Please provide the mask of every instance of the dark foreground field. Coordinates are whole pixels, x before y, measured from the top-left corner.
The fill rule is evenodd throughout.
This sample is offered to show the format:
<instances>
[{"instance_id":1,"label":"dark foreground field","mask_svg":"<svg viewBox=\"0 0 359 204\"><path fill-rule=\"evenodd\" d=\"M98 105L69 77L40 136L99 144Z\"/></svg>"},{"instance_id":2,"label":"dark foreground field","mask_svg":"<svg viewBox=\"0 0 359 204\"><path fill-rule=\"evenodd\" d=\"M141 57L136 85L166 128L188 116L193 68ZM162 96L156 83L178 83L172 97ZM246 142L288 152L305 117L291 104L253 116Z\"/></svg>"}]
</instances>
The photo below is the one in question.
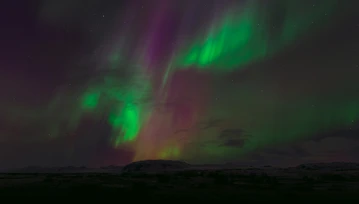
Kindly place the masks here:
<instances>
[{"instance_id":1,"label":"dark foreground field","mask_svg":"<svg viewBox=\"0 0 359 204\"><path fill-rule=\"evenodd\" d=\"M332 201L359 200L359 175L357 171L338 171L332 172L291 169L263 169L249 168L247 169L207 170L191 169L158 173L135 172L129 173L16 173L0 174L0 197L9 196L20 198L39 196L66 196L88 198L96 197L101 198L114 197L120 199L143 200L156 200L169 202L197 200L202 201L241 201L248 200L269 202L271 200L295 201L304 202L311 200L328 200Z\"/></svg>"}]
</instances>

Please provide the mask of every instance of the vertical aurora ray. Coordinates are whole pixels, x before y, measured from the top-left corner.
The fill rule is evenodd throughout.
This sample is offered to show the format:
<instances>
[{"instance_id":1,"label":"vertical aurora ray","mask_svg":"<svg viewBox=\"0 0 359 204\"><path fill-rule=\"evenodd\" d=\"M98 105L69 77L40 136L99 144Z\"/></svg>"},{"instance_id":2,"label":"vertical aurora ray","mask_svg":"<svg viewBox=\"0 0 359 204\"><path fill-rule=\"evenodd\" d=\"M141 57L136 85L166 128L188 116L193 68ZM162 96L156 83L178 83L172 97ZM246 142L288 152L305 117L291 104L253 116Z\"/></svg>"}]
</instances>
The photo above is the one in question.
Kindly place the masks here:
<instances>
[{"instance_id":1,"label":"vertical aurora ray","mask_svg":"<svg viewBox=\"0 0 359 204\"><path fill-rule=\"evenodd\" d=\"M279 36L280 40L280 45L284 46L294 41L304 33L312 26L316 26L329 18L334 11L336 5L338 1L334 0L331 0L323 2L318 1L318 3L306 2L298 2L280 1L286 9L286 16L283 22L281 31ZM302 13L305 12L305 15ZM312 19L316 19L315 21Z\"/></svg>"},{"instance_id":2,"label":"vertical aurora ray","mask_svg":"<svg viewBox=\"0 0 359 204\"><path fill-rule=\"evenodd\" d=\"M94 92L89 92L91 93L87 93L83 96L83 100L82 105L84 109L92 110L96 108L99 102L100 97L100 93Z\"/></svg>"},{"instance_id":3,"label":"vertical aurora ray","mask_svg":"<svg viewBox=\"0 0 359 204\"><path fill-rule=\"evenodd\" d=\"M135 89L125 90L124 96L115 95L116 99L121 101L122 104L118 105L120 110L110 113L109 121L116 133L115 140L115 146L117 146L121 143L134 141L136 139L139 132L145 116L142 112L143 110L143 105L139 104L138 100L142 99L148 91L142 89L134 88ZM145 89L149 88L145 81L141 81L140 83L144 83ZM113 94L117 94L116 90Z\"/></svg>"},{"instance_id":4,"label":"vertical aurora ray","mask_svg":"<svg viewBox=\"0 0 359 204\"><path fill-rule=\"evenodd\" d=\"M175 159L179 157L180 155L180 151L179 147L175 146L169 146L167 147L161 151L157 157L159 157L161 159Z\"/></svg>"},{"instance_id":5,"label":"vertical aurora ray","mask_svg":"<svg viewBox=\"0 0 359 204\"><path fill-rule=\"evenodd\" d=\"M99 118L101 115L108 115L108 122L111 126L113 130L113 134L112 138L113 144L116 147L123 143L133 142L137 137L146 116L143 112L146 104L139 103L150 96L147 96L151 89L150 84L146 76L139 74L131 74L124 78L120 78L110 72L105 72L105 74L100 81L101 82L95 81L89 83L89 87L83 94L81 104L80 103L82 110L94 112Z\"/></svg>"},{"instance_id":6,"label":"vertical aurora ray","mask_svg":"<svg viewBox=\"0 0 359 204\"><path fill-rule=\"evenodd\" d=\"M129 103L125 103L119 113L113 111L109 117L109 122L114 129L116 136L115 134L114 145L117 146L121 143L130 142L136 139L137 136L141 127L140 110L137 106Z\"/></svg>"},{"instance_id":7,"label":"vertical aurora ray","mask_svg":"<svg viewBox=\"0 0 359 204\"><path fill-rule=\"evenodd\" d=\"M311 4L309 5L293 1L281 1L274 5L282 9L275 11L284 15L278 19L272 17L279 14L264 12L266 11L260 1L250 1L244 6L228 11L221 19L216 21L205 35L192 43L184 51L180 53L175 61L178 68L184 68L192 66L196 66L200 69L212 70L222 72L229 72L241 68L249 63L262 60L273 55L292 43L307 31L313 23L312 18L317 19L316 24L320 24L329 17L332 12L336 2L335 0L331 0L316 5ZM282 21L280 26L270 26L270 24L276 22L268 22L271 18L275 21ZM306 14L303 18L303 10Z\"/></svg>"},{"instance_id":8,"label":"vertical aurora ray","mask_svg":"<svg viewBox=\"0 0 359 204\"><path fill-rule=\"evenodd\" d=\"M205 39L195 43L188 53L184 54L183 59L178 62L180 67L196 66L202 69L206 69L212 66L223 67L223 68L236 66L247 62L249 57L251 56L251 49L255 50L260 55L264 55L266 50L262 35L263 31L255 28L257 20L255 14L249 10L242 12L238 18L233 14L230 13L225 16L219 26L213 25ZM224 55L232 53L230 52L236 52L238 56L236 57L234 61L229 58L223 60Z\"/></svg>"}]
</instances>

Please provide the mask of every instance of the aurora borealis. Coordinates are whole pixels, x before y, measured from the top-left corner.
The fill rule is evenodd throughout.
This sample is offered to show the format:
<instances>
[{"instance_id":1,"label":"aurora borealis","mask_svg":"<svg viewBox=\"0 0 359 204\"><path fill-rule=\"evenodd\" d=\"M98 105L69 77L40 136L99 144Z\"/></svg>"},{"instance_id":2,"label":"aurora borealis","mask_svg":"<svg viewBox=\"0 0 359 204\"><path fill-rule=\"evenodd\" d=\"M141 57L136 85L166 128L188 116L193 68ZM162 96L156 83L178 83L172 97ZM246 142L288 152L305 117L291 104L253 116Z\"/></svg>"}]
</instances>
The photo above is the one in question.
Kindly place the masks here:
<instances>
[{"instance_id":1,"label":"aurora borealis","mask_svg":"<svg viewBox=\"0 0 359 204\"><path fill-rule=\"evenodd\" d=\"M354 7L349 1L323 0L312 1L260 0L221 1L185 0L136 0L132 1L66 0L27 1L25 7L9 4L16 12L5 12L8 22L4 23L2 37L5 41L1 60L1 100L0 159L4 161L4 167L31 165L100 165L123 164L133 161L148 159L177 159L195 163L245 162L279 164L294 164L311 161L358 161L359 155L359 91L358 79L359 73L359 26Z\"/></svg>"}]
</instances>

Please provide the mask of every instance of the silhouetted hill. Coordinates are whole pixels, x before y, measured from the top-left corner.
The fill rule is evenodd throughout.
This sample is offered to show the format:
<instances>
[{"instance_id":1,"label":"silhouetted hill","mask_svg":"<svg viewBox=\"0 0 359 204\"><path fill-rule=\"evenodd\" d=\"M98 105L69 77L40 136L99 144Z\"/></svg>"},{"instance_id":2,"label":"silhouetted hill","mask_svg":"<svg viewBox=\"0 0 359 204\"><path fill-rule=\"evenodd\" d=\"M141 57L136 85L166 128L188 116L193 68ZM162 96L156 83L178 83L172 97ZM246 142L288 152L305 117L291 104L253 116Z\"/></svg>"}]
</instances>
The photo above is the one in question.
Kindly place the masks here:
<instances>
[{"instance_id":1,"label":"silhouetted hill","mask_svg":"<svg viewBox=\"0 0 359 204\"><path fill-rule=\"evenodd\" d=\"M33 166L29 166L27 167L18 169L14 169L6 171L6 172L13 173L74 173L91 172L95 170L96 172L96 169L88 168L84 166L77 167L73 166L61 167L47 167Z\"/></svg>"},{"instance_id":2,"label":"silhouetted hill","mask_svg":"<svg viewBox=\"0 0 359 204\"><path fill-rule=\"evenodd\" d=\"M333 162L329 163L310 163L298 165L296 168L298 169L313 170L326 170L333 171L344 170L342 171L349 170L359 170L359 163L343 162Z\"/></svg>"},{"instance_id":3,"label":"silhouetted hill","mask_svg":"<svg viewBox=\"0 0 359 204\"><path fill-rule=\"evenodd\" d=\"M305 171L352 171L359 170L359 163L342 162L320 163L306 163L293 167L281 168L273 167L268 165L264 166L256 166L232 164L215 164L191 165L185 162L170 160L146 160L144 161L139 161L131 163L125 166L119 166L113 165L97 168L90 168L83 166L78 167L74 166L60 167L52 167L30 166L24 168L7 170L0 171L3 173L114 173L129 172L127 173L136 172L157 172L170 171L193 170L224 170L239 169L253 171L278 172L284 173L288 172Z\"/></svg>"},{"instance_id":4,"label":"silhouetted hill","mask_svg":"<svg viewBox=\"0 0 359 204\"><path fill-rule=\"evenodd\" d=\"M147 160L143 161L139 161L131 163L123 167L122 171L125 172L152 172L163 171L178 170L182 170L191 167L191 165L181 161L165 160Z\"/></svg>"}]
</instances>

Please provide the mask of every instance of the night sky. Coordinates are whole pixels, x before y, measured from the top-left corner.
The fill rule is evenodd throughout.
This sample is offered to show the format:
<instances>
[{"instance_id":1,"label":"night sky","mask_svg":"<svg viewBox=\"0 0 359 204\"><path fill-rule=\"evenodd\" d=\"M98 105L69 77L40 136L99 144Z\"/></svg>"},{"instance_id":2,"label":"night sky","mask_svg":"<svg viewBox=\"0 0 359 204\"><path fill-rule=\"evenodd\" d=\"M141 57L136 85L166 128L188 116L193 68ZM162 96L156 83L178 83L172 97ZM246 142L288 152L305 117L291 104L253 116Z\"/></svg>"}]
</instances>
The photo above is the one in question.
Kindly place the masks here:
<instances>
[{"instance_id":1,"label":"night sky","mask_svg":"<svg viewBox=\"0 0 359 204\"><path fill-rule=\"evenodd\" d=\"M341 161L359 162L359 2L351 0L246 0L79 0L13 0L2 3L0 10L0 168L16 168L30 165L51 166L85 165L90 166L121 165L134 161L148 159L167 159L182 160L192 163L222 163L231 162L261 165L295 165L299 163Z\"/></svg>"}]
</instances>

